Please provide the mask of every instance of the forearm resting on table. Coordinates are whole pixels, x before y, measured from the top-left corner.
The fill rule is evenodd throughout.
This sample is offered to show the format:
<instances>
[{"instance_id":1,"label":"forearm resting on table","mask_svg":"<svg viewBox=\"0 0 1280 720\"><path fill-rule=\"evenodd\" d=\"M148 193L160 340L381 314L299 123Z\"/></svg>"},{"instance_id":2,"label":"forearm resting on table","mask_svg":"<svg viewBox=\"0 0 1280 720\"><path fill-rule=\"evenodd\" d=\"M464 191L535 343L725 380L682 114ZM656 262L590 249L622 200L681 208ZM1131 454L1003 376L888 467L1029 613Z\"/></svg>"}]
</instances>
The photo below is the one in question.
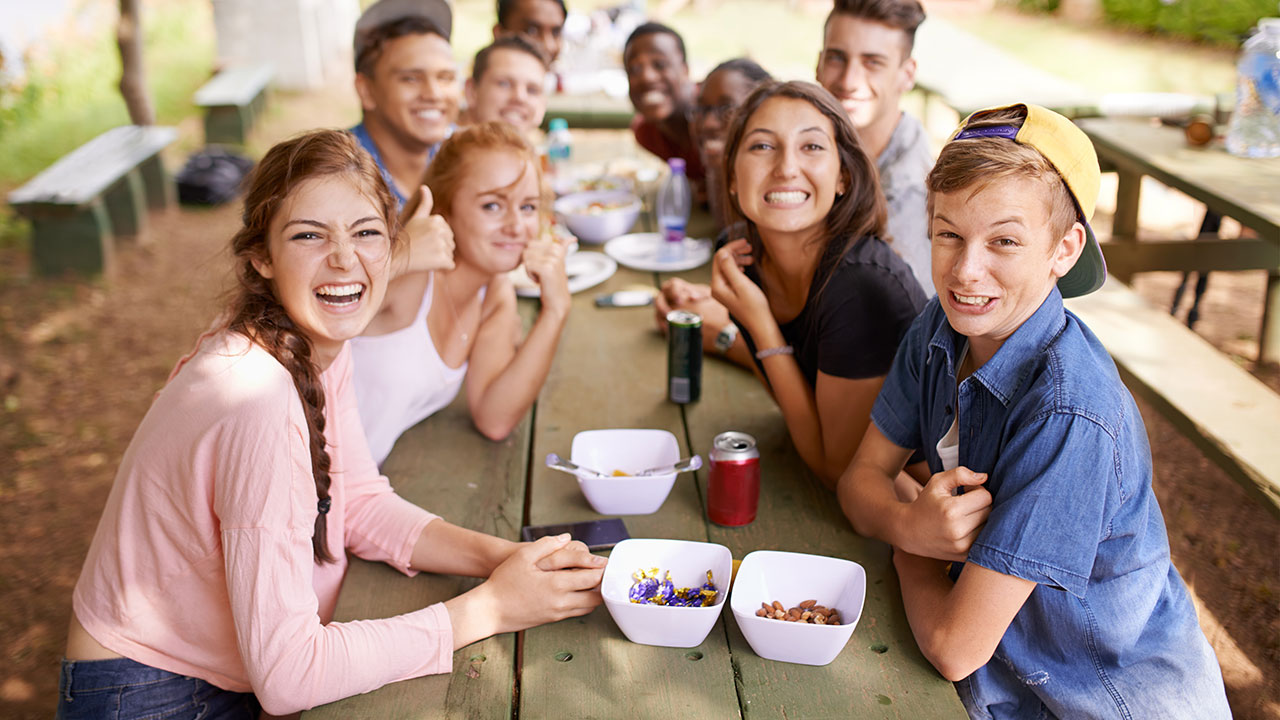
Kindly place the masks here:
<instances>
[{"instance_id":1,"label":"forearm resting on table","mask_svg":"<svg viewBox=\"0 0 1280 720\"><path fill-rule=\"evenodd\" d=\"M801 373L793 357L789 355L775 355L764 358L762 364L770 387L781 412L790 437L799 455L812 472L829 488L834 487L839 470L832 472L830 459L823 441L823 435L813 391ZM764 347L774 347L784 343L779 340Z\"/></svg>"},{"instance_id":2,"label":"forearm resting on table","mask_svg":"<svg viewBox=\"0 0 1280 720\"><path fill-rule=\"evenodd\" d=\"M483 533L467 529L437 518L426 525L412 552L411 567L416 570L434 573L474 577L486 577L516 549L517 543Z\"/></svg>"},{"instance_id":3,"label":"forearm resting on table","mask_svg":"<svg viewBox=\"0 0 1280 720\"><path fill-rule=\"evenodd\" d=\"M910 546L907 528L907 515L910 504L902 501L895 489L895 480L902 474L912 451L897 446L885 436L873 422L869 422L854 456L840 478L837 489L838 499L845 514L858 534L890 543L898 547ZM927 482L928 470L922 462L907 468L913 476L917 475Z\"/></svg>"},{"instance_id":4,"label":"forearm resting on table","mask_svg":"<svg viewBox=\"0 0 1280 720\"><path fill-rule=\"evenodd\" d=\"M947 573L948 563L897 550L893 557L899 577L905 610L913 633L922 652L944 677L954 682L964 679L988 662L1009 626L1035 586L1033 582L999 573L971 563L966 565L958 583L952 583Z\"/></svg>"},{"instance_id":5,"label":"forearm resting on table","mask_svg":"<svg viewBox=\"0 0 1280 720\"><path fill-rule=\"evenodd\" d=\"M538 315L533 327L508 364L470 402L473 423L480 432L491 440L499 441L506 438L529 410L545 382L568 313L552 313L545 310Z\"/></svg>"}]
</instances>

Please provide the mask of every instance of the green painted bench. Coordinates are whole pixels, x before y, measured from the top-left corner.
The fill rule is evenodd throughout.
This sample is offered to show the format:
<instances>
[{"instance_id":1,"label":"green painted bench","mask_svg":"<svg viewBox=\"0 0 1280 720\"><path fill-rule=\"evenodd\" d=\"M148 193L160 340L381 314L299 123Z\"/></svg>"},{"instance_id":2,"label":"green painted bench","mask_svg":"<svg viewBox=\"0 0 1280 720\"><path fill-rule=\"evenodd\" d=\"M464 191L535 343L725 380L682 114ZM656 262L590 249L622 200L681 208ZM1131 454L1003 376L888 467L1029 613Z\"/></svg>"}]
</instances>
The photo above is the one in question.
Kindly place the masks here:
<instances>
[{"instance_id":1,"label":"green painted bench","mask_svg":"<svg viewBox=\"0 0 1280 720\"><path fill-rule=\"evenodd\" d=\"M1276 431L1280 418L1280 396L1274 392L1164 310L1156 308L1115 278L1109 278L1103 288L1095 293L1066 301L1066 306L1087 324L1113 357L1129 390L1147 400L1276 516L1280 518L1280 443L1276 443Z\"/></svg>"},{"instance_id":2,"label":"green painted bench","mask_svg":"<svg viewBox=\"0 0 1280 720\"><path fill-rule=\"evenodd\" d=\"M175 195L171 178L166 173L159 153L177 138L176 128L153 126L120 126L102 134L67 155L7 196L9 205L33 223L32 250L35 267L41 274L56 274L68 269L93 274L110 268L115 239L138 235L145 226L147 210L171 206Z\"/></svg>"},{"instance_id":3,"label":"green painted bench","mask_svg":"<svg viewBox=\"0 0 1280 720\"><path fill-rule=\"evenodd\" d=\"M251 65L224 69L202 86L195 94L195 104L205 110L204 124L207 143L231 144L243 145L255 120L265 110L267 89L274 75L273 69L266 65Z\"/></svg>"},{"instance_id":4,"label":"green painted bench","mask_svg":"<svg viewBox=\"0 0 1280 720\"><path fill-rule=\"evenodd\" d=\"M929 17L917 30L913 53L917 61L916 86L925 96L926 110L931 98L936 97L963 117L978 109L1015 102L1029 102L1047 107L1071 118L1099 115L1098 98L1072 82L1052 73L1030 66L1008 53L934 15Z\"/></svg>"}]
</instances>

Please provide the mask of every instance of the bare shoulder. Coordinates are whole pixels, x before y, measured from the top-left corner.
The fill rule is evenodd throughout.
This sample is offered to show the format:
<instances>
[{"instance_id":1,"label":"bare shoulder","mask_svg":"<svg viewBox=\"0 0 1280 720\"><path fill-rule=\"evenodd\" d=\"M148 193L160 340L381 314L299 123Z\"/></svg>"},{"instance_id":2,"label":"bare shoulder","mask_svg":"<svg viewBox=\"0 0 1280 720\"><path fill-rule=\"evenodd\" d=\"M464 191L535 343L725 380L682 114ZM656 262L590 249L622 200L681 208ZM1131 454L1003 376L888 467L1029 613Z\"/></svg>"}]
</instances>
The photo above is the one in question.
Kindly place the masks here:
<instances>
[{"instance_id":1,"label":"bare shoulder","mask_svg":"<svg viewBox=\"0 0 1280 720\"><path fill-rule=\"evenodd\" d=\"M517 298L514 284L508 275L503 272L494 277L486 287L482 313L485 320L495 315L514 314L516 308Z\"/></svg>"},{"instance_id":2,"label":"bare shoulder","mask_svg":"<svg viewBox=\"0 0 1280 720\"><path fill-rule=\"evenodd\" d=\"M414 320L422 303L431 278L431 273L423 271L404 274L390 283L381 307L363 334L370 336L384 335L407 327Z\"/></svg>"}]
</instances>

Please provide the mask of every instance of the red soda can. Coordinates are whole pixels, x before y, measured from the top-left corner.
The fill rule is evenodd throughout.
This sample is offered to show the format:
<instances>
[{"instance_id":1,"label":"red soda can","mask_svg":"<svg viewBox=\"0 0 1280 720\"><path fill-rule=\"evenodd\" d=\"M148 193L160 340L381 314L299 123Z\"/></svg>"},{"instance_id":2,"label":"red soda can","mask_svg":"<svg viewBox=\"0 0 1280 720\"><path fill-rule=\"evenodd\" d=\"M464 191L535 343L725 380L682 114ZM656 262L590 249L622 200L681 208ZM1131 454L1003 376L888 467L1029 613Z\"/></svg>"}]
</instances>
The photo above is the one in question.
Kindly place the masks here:
<instances>
[{"instance_id":1,"label":"red soda can","mask_svg":"<svg viewBox=\"0 0 1280 720\"><path fill-rule=\"evenodd\" d=\"M712 450L709 454L710 462L708 497L708 518L714 523L724 526L742 526L750 523L756 518L760 485L759 454L754 437L742 432L732 431L719 434L714 438Z\"/></svg>"}]
</instances>

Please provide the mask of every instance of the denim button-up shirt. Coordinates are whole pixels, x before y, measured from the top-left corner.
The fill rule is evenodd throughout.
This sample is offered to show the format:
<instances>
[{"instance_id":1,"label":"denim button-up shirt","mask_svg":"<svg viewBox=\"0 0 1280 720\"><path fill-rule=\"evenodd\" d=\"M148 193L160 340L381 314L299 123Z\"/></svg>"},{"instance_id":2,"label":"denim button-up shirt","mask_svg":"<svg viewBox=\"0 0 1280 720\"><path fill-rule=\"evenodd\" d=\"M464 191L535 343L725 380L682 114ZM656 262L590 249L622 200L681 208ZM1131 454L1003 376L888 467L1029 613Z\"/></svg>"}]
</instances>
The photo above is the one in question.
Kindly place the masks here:
<instances>
[{"instance_id":1,"label":"denim button-up shirt","mask_svg":"<svg viewBox=\"0 0 1280 720\"><path fill-rule=\"evenodd\" d=\"M1171 563L1165 526L1151 486L1152 464L1144 425L1105 348L1080 320L1065 310L1056 287L1032 316L1009 337L993 357L956 387L956 363L965 339L951 329L937 299L931 300L905 337L872 411L872 421L890 441L902 448L923 448L932 474L943 470L935 447L959 413L959 464L989 477L986 486L993 496L992 511L966 561L1038 584L1005 633L990 662L956 685L964 705L973 718L1230 718L1218 663L1200 628L1187 589Z\"/></svg>"},{"instance_id":2,"label":"denim button-up shirt","mask_svg":"<svg viewBox=\"0 0 1280 720\"><path fill-rule=\"evenodd\" d=\"M393 179L383 163L380 152L364 125L361 122L347 131L354 136L361 145L373 158L378 166L387 185L397 202L397 207L402 209L407 200L401 193ZM429 149L428 162L434 158L441 144L437 143ZM453 133L452 125L448 130L446 137Z\"/></svg>"}]
</instances>

